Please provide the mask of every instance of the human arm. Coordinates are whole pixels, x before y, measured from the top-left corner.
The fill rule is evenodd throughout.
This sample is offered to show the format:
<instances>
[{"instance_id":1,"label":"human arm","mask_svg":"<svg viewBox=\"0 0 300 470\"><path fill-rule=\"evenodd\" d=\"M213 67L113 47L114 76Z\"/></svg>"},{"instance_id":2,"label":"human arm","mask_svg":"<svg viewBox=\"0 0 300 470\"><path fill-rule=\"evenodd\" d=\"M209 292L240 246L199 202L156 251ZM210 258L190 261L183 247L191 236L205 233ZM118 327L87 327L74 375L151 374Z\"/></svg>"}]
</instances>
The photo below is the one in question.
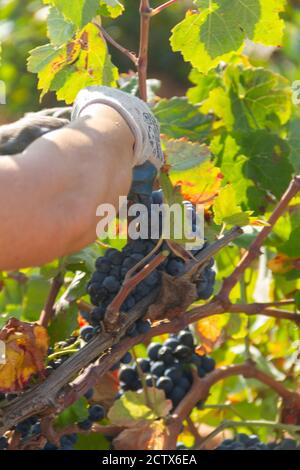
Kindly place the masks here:
<instances>
[{"instance_id":1,"label":"human arm","mask_svg":"<svg viewBox=\"0 0 300 470\"><path fill-rule=\"evenodd\" d=\"M22 154L0 157L0 270L6 270L42 264L54 259L80 249L96 239L96 208L101 203L109 203L117 206L119 195L126 195L130 189L133 160L134 137L126 122L116 110L102 104L96 104L86 107L80 118L68 126L50 133L34 142Z\"/></svg>"}]
</instances>

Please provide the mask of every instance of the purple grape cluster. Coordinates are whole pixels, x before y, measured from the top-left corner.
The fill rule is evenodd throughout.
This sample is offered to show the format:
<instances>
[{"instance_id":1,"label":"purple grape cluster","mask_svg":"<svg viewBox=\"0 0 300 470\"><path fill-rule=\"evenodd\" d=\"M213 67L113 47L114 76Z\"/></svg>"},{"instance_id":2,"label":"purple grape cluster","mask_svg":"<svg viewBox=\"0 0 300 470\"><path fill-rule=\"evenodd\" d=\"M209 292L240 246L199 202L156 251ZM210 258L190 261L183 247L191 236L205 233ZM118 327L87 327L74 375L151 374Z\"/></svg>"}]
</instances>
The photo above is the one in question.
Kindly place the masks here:
<instances>
[{"instance_id":1,"label":"purple grape cluster","mask_svg":"<svg viewBox=\"0 0 300 470\"><path fill-rule=\"evenodd\" d=\"M196 367L199 377L203 378L207 374L213 371L215 367L215 363L214 359L208 356L200 356L196 354L193 333L188 328L175 335L171 335L164 343L152 342L147 349L148 358L139 358L136 363L129 364L121 367L119 372L120 390L118 397L128 390L135 391L142 389L142 380L141 373L143 374L145 382L148 387L155 387L164 391L167 398L171 400L175 408L189 391L192 385L192 366Z\"/></svg>"}]
</instances>

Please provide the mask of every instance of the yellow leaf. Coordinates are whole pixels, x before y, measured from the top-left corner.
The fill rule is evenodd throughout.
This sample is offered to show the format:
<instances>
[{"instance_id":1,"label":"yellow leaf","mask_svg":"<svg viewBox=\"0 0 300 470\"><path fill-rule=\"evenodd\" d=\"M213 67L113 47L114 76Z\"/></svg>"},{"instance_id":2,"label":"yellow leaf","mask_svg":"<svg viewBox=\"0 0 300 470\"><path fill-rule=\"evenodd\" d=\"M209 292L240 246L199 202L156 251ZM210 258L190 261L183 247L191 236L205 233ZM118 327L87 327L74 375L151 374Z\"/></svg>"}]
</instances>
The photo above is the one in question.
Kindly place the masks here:
<instances>
[{"instance_id":1,"label":"yellow leaf","mask_svg":"<svg viewBox=\"0 0 300 470\"><path fill-rule=\"evenodd\" d=\"M201 355L204 347L204 353L210 353L214 348L217 344L221 338L224 325L226 324L227 320L223 315L216 315L216 316L197 321L196 330L201 340L202 345L200 350L199 348L200 355Z\"/></svg>"},{"instance_id":2,"label":"yellow leaf","mask_svg":"<svg viewBox=\"0 0 300 470\"><path fill-rule=\"evenodd\" d=\"M44 370L49 341L47 332L45 328L36 324L21 322L13 317L0 332L0 340L4 342L5 346L5 353L6 363L0 366L0 392L13 392L23 390L26 385L32 376L37 373L41 374Z\"/></svg>"}]
</instances>

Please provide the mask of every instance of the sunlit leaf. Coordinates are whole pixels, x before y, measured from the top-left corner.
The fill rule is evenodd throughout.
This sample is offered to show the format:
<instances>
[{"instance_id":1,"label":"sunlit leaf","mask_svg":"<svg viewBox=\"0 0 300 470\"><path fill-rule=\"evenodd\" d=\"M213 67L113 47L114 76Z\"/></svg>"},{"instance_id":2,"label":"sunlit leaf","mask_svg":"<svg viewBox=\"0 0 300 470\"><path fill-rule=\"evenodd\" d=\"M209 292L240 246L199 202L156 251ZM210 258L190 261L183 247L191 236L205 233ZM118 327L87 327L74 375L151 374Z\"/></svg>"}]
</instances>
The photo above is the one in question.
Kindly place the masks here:
<instances>
[{"instance_id":1,"label":"sunlit leaf","mask_svg":"<svg viewBox=\"0 0 300 470\"><path fill-rule=\"evenodd\" d=\"M13 318L11 318L7 324L0 332L0 340L4 342L5 346L5 364L0 365L0 392L11 392L23 390L32 376L38 373L42 374L45 368L45 360L48 348L48 336L45 327L30 323L25 323Z\"/></svg>"}]
</instances>

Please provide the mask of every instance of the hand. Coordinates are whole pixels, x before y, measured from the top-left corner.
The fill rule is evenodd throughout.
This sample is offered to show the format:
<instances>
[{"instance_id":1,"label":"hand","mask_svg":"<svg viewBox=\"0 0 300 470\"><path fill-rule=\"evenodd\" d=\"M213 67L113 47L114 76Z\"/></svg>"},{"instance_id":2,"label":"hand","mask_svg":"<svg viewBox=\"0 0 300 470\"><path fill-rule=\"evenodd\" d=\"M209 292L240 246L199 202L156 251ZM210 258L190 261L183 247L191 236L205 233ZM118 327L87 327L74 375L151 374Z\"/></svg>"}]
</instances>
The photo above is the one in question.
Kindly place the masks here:
<instances>
[{"instance_id":1,"label":"hand","mask_svg":"<svg viewBox=\"0 0 300 470\"><path fill-rule=\"evenodd\" d=\"M92 86L81 90L76 99L73 110L72 116L72 120L78 119L83 111L91 104L100 103L111 107L118 111L125 120L130 128L135 138L134 159L134 166L140 166L148 161L154 165L158 171L164 163L164 158L161 146L160 137L160 127L158 122L152 113L148 105L138 98L129 94L116 89L103 86Z\"/></svg>"}]
</instances>

